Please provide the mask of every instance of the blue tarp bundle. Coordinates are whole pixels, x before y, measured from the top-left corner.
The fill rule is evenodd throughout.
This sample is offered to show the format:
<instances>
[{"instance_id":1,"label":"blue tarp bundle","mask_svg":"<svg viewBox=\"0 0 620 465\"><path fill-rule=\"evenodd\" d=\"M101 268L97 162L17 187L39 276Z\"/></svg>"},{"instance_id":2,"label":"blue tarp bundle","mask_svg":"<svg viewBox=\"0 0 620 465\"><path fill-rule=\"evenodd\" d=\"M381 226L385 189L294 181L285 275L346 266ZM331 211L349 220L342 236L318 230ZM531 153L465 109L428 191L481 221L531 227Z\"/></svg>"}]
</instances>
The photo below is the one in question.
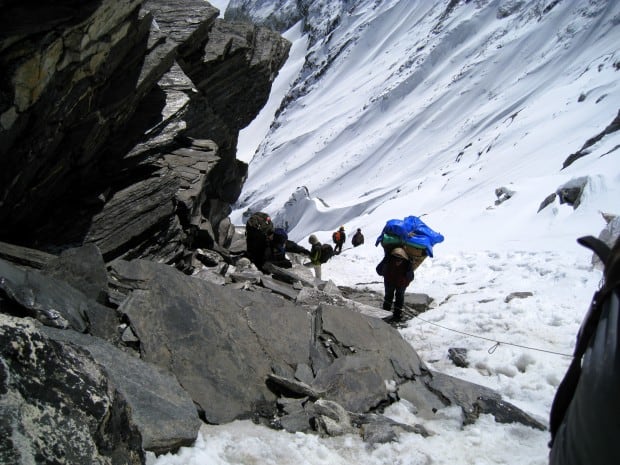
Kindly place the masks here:
<instances>
[{"instance_id":1,"label":"blue tarp bundle","mask_svg":"<svg viewBox=\"0 0 620 465\"><path fill-rule=\"evenodd\" d=\"M422 220L415 216L407 216L404 220L392 219L387 222L381 234L377 239L376 246L382 242L385 236L392 238L397 238L402 244L425 249L428 256L433 257L432 247L436 244L444 240L444 236L428 227Z\"/></svg>"}]
</instances>

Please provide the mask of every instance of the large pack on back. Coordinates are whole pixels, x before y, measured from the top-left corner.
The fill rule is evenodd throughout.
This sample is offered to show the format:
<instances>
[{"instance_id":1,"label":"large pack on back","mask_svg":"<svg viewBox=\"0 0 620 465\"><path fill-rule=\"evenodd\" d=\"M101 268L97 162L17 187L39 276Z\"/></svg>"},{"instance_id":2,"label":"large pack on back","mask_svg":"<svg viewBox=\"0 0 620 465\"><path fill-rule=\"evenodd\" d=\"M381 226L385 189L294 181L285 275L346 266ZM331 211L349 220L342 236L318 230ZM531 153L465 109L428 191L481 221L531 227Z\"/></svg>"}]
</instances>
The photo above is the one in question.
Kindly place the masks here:
<instances>
[{"instance_id":1,"label":"large pack on back","mask_svg":"<svg viewBox=\"0 0 620 465\"><path fill-rule=\"evenodd\" d=\"M443 235L433 230L416 216L408 216L402 220L394 219L387 221L380 236L378 237L375 245L381 244L387 254L396 247L400 247L404 249L412 261L415 269L421 264L426 257L433 257L433 246L438 243L442 242L444 239Z\"/></svg>"},{"instance_id":2,"label":"large pack on back","mask_svg":"<svg viewBox=\"0 0 620 465\"><path fill-rule=\"evenodd\" d=\"M264 212L254 212L250 217L246 223L246 231L251 230L253 234L255 232L260 233L266 237L274 230L273 222L268 214Z\"/></svg>"},{"instance_id":3,"label":"large pack on back","mask_svg":"<svg viewBox=\"0 0 620 465\"><path fill-rule=\"evenodd\" d=\"M246 242L248 258L261 270L264 263L267 244L267 237L274 232L273 222L268 214L264 212L255 212L246 223Z\"/></svg>"}]
</instances>

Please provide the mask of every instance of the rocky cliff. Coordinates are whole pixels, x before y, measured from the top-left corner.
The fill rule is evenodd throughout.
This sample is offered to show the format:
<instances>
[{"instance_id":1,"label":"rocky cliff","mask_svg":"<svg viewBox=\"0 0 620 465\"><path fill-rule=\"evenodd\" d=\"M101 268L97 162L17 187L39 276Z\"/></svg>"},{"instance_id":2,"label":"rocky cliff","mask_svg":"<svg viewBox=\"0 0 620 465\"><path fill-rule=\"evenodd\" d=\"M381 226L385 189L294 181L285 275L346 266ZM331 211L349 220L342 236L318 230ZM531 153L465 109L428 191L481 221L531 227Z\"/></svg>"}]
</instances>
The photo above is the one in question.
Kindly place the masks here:
<instances>
[{"instance_id":1,"label":"rocky cliff","mask_svg":"<svg viewBox=\"0 0 620 465\"><path fill-rule=\"evenodd\" d=\"M233 233L227 217L245 179L247 166L234 158L238 131L250 122L266 102L272 81L287 57L290 44L276 33L246 24L224 22L217 18L218 11L205 1L64 1L51 9L46 2L29 2L28 9L15 1L4 7L0 49L0 220L0 240L54 252L91 241L99 246L106 260L122 257L147 257L183 266L194 247L227 243Z\"/></svg>"}]
</instances>

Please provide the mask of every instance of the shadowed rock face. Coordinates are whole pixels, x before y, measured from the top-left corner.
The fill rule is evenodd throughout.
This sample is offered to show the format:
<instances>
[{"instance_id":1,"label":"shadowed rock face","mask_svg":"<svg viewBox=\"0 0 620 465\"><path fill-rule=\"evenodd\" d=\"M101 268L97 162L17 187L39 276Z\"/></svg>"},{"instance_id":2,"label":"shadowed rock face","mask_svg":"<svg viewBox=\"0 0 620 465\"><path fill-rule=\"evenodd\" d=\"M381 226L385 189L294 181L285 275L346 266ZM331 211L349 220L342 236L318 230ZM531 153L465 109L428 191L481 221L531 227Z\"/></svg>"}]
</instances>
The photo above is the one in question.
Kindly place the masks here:
<instances>
[{"instance_id":1,"label":"shadowed rock face","mask_svg":"<svg viewBox=\"0 0 620 465\"><path fill-rule=\"evenodd\" d=\"M126 2L108 0L79 2L64 0L51 7L44 1L10 5L12 23L0 35L0 195L0 240L55 251L92 241L98 245L106 261L119 257L147 257L178 264L195 245L196 230L211 231L207 244L219 241L220 224L229 215L231 203L239 196L248 167L234 158L238 131L255 117L267 100L272 81L288 56L290 43L273 32L249 25L229 24L216 19L218 11L203 0Z\"/></svg>"}]
</instances>

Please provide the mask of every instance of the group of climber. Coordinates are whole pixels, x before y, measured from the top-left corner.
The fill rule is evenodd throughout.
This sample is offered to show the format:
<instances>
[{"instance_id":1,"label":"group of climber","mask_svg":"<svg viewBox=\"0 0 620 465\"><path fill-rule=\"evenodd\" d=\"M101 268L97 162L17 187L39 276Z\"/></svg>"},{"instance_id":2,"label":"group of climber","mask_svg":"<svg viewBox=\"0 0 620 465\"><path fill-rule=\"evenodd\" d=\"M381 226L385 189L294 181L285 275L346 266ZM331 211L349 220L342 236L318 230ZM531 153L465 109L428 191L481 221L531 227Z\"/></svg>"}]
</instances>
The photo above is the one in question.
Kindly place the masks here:
<instances>
[{"instance_id":1,"label":"group of climber","mask_svg":"<svg viewBox=\"0 0 620 465\"><path fill-rule=\"evenodd\" d=\"M391 220L387 222L375 245L381 244L384 251L384 257L376 268L376 272L383 277L385 291L382 306L384 310L392 312L391 320L400 320L403 314L405 291L413 280L415 270L427 256L432 256L432 245L443 240L443 236L433 231L416 217L411 216L401 220ZM309 257L309 262L305 265L313 268L316 281L320 282L322 277L321 266L333 256L341 253L347 238L344 225L332 234L333 247L329 244L320 242L315 234L310 235L308 239L311 249L309 250L288 239L288 234L284 228L276 228L268 214L261 212L256 212L247 220L246 227L247 257L262 271L268 271L264 268L268 262L282 268L292 268L292 262L286 258L286 252L300 253ZM359 227L350 240L354 248L364 244L364 235Z\"/></svg>"}]
</instances>

